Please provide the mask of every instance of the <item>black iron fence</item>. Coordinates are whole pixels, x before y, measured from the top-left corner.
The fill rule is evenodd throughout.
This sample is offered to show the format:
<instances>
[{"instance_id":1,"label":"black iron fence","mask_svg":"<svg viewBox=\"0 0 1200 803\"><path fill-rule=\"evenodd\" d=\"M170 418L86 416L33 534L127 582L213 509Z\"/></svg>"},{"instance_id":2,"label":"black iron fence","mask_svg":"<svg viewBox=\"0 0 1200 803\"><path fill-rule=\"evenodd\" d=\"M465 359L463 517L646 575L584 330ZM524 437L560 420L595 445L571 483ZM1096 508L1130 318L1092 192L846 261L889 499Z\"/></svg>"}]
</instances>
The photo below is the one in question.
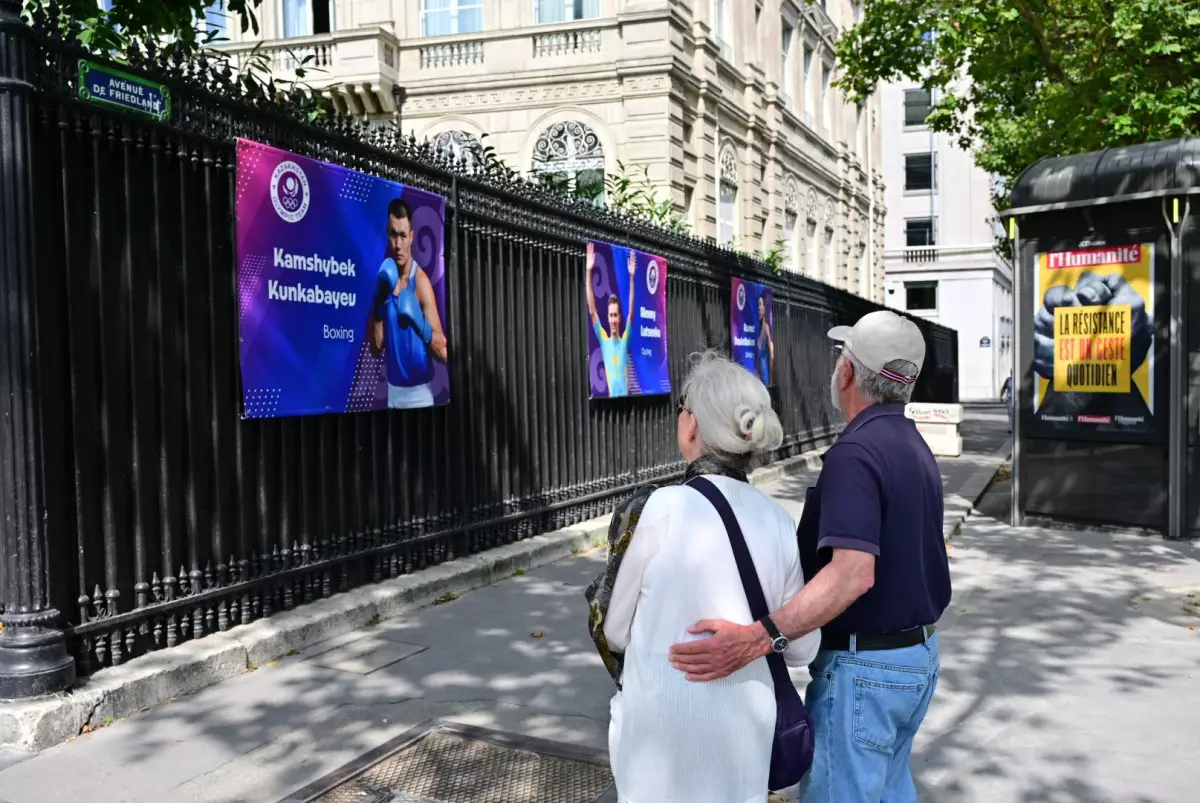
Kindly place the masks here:
<instances>
[{"instance_id":1,"label":"black iron fence","mask_svg":"<svg viewBox=\"0 0 1200 803\"><path fill-rule=\"evenodd\" d=\"M831 358L825 330L876 308L874 304L797 275L774 276L744 257L553 195L517 180L458 173L423 145L349 121L307 125L267 97L234 97L228 78L191 63L131 69L170 87L174 106L171 119L160 123L103 109L78 99L78 60L87 55L72 42L17 21L12 0L0 0L0 287L4 301L0 465L3 554L0 558L0 698L59 689L83 674L335 593L600 515L635 484L678 476L673 402L663 397L589 402L583 285L585 242L590 238L621 242L669 259L669 337L673 383L680 383L689 353L708 347L729 350L730 277L737 275L774 286L777 354L775 400L788 434L781 458L836 433L839 424L827 400ZM447 408L269 420L241 420L234 250L234 142L238 135L443 194L448 199L447 284L453 399ZM922 323L930 353L916 392L918 399L956 401L956 341L953 331Z\"/></svg>"}]
</instances>

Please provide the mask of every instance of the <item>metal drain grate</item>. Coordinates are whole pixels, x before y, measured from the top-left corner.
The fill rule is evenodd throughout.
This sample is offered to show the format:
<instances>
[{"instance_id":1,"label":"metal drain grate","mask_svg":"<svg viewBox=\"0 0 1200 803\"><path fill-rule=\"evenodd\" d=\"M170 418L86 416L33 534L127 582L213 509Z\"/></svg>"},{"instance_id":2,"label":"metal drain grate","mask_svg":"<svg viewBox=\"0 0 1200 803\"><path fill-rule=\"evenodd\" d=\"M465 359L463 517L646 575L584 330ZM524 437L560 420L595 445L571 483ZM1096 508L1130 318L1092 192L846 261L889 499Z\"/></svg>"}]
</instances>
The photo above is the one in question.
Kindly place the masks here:
<instances>
[{"instance_id":1,"label":"metal drain grate","mask_svg":"<svg viewBox=\"0 0 1200 803\"><path fill-rule=\"evenodd\" d=\"M381 756L377 750L350 766L286 800L312 803L535 803L596 803L612 788L613 778L602 753L587 754L577 748L462 726L430 727Z\"/></svg>"}]
</instances>

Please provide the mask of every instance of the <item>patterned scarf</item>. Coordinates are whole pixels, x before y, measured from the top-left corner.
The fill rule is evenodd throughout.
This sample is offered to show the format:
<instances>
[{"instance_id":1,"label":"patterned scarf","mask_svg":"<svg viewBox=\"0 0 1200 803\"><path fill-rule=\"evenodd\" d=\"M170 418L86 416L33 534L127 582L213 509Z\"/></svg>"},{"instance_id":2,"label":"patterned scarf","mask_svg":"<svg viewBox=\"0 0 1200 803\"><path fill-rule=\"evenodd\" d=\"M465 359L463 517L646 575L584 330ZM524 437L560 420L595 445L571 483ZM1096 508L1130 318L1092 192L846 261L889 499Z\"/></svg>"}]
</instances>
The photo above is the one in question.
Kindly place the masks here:
<instances>
[{"instance_id":1,"label":"patterned scarf","mask_svg":"<svg viewBox=\"0 0 1200 803\"><path fill-rule=\"evenodd\" d=\"M610 522L608 537L608 555L605 569L586 589L585 596L589 604L588 630L607 670L620 690L623 665L623 653L614 652L608 645L603 629L614 585L624 556L635 533L638 522L647 501L658 486L647 485L639 488L615 509ZM683 482L702 475L723 475L742 482L748 481L746 472L713 457L703 456L687 466Z\"/></svg>"}]
</instances>

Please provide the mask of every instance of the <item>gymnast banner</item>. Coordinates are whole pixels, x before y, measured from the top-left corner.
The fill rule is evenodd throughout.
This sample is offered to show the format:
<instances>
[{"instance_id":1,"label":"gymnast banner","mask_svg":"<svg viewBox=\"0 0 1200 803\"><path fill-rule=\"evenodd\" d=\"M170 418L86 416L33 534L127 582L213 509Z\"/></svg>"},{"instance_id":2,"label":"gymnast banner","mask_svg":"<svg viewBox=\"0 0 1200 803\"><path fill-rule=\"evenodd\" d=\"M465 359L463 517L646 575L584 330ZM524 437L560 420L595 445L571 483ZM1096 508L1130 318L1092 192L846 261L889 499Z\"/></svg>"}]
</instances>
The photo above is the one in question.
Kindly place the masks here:
<instances>
[{"instance_id":1,"label":"gymnast banner","mask_svg":"<svg viewBox=\"0 0 1200 803\"><path fill-rule=\"evenodd\" d=\"M236 227L241 368L245 419L430 407L449 403L444 253L445 200L441 196L250 141L237 140Z\"/></svg>"},{"instance_id":2,"label":"gymnast banner","mask_svg":"<svg viewBox=\"0 0 1200 803\"><path fill-rule=\"evenodd\" d=\"M607 242L589 241L587 248L586 277L585 281L589 318L589 385L591 398L617 398L629 396L669 394L671 390L668 359L666 308L667 262L664 258Z\"/></svg>"}]
</instances>

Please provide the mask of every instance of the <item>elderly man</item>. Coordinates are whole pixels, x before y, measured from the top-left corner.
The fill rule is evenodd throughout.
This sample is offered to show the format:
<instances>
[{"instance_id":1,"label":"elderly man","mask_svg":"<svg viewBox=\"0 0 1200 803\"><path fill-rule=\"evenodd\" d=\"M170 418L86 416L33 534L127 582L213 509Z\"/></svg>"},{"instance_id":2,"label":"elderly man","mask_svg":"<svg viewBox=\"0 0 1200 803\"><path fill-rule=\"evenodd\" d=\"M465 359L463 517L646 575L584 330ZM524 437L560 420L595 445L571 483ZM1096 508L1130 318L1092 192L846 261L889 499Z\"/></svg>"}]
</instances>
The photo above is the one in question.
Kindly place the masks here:
<instances>
[{"instance_id":1,"label":"elderly man","mask_svg":"<svg viewBox=\"0 0 1200 803\"><path fill-rule=\"evenodd\" d=\"M917 800L909 763L913 741L934 693L941 665L934 627L952 596L942 527L943 501L940 472L931 452L903 410L926 355L923 337L914 323L886 310L865 315L854 327L835 327L828 335L841 344L831 383L833 402L849 423L837 442L826 452L817 486L809 489L797 534L806 585L790 602L757 623L743 626L720 620L700 621L690 632L712 636L672 647L671 663L694 681L716 680L821 627L821 649L813 664L806 699L817 742L813 767L801 786L804 803L904 803Z\"/></svg>"}]
</instances>

